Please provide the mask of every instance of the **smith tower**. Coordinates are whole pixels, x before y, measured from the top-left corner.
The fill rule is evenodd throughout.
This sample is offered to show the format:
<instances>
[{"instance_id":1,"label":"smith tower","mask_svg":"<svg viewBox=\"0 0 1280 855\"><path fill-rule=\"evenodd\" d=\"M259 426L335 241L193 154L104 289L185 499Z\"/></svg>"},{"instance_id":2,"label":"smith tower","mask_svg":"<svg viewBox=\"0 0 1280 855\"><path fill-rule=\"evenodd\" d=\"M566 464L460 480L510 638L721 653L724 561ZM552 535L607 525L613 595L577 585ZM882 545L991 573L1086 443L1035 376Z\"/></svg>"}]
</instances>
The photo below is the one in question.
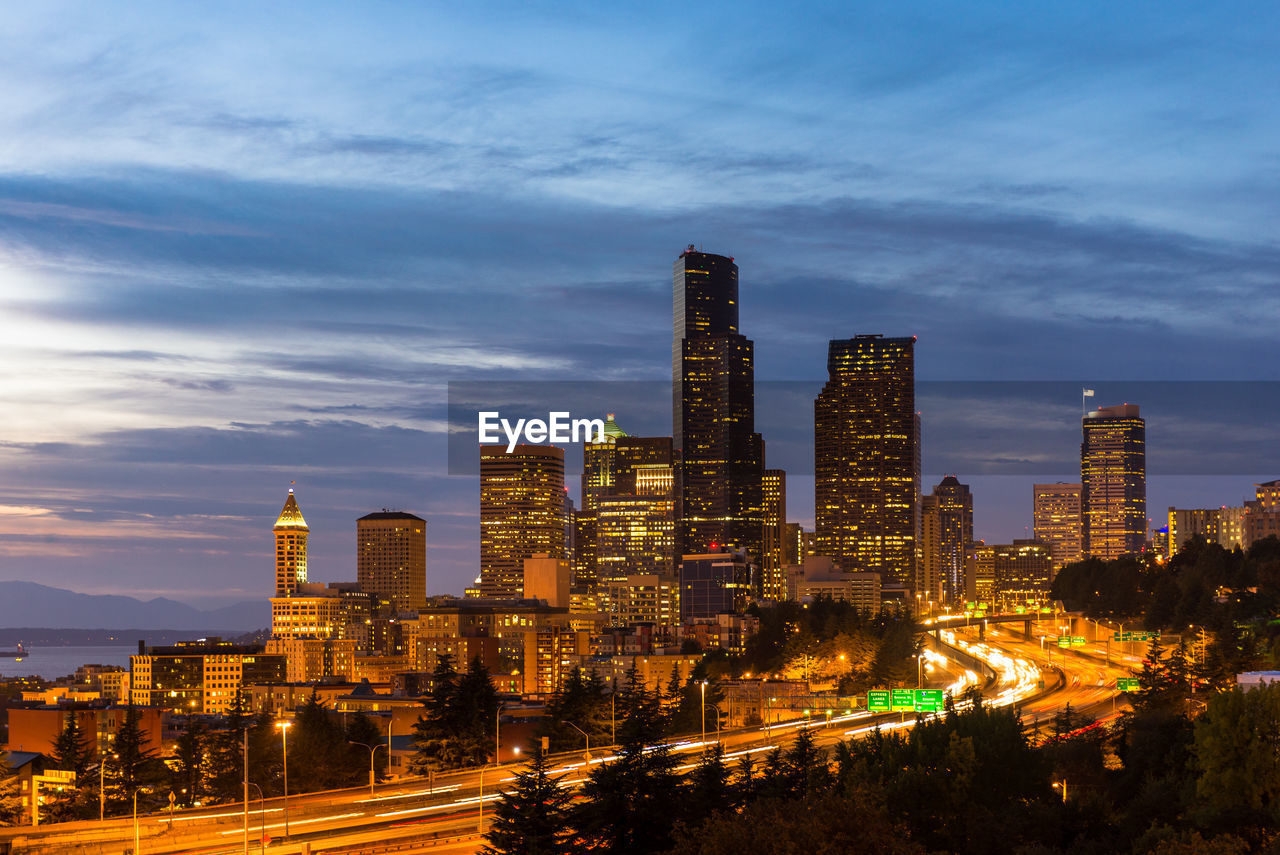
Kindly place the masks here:
<instances>
[{"instance_id":1,"label":"smith tower","mask_svg":"<svg viewBox=\"0 0 1280 855\"><path fill-rule=\"evenodd\" d=\"M885 338L879 335L858 335L851 339L830 341L828 363L829 379L815 402L815 513L817 554L833 559L844 571L879 571L886 586L913 586L918 536L917 508L920 472L919 422L914 401L914 337Z\"/></svg>"},{"instance_id":2,"label":"smith tower","mask_svg":"<svg viewBox=\"0 0 1280 855\"><path fill-rule=\"evenodd\" d=\"M286 502L273 528L276 550L276 576L275 597L287 597L296 594L299 584L307 582L307 542L309 530L297 504L293 489L290 489Z\"/></svg>"},{"instance_id":3,"label":"smith tower","mask_svg":"<svg viewBox=\"0 0 1280 855\"><path fill-rule=\"evenodd\" d=\"M762 439L754 429L754 343L739 333L738 270L732 258L699 252L691 246L674 263L673 396L673 440L680 457L682 511L679 540L680 554L706 554L714 546L742 550L759 567L764 519L762 489L764 449Z\"/></svg>"}]
</instances>

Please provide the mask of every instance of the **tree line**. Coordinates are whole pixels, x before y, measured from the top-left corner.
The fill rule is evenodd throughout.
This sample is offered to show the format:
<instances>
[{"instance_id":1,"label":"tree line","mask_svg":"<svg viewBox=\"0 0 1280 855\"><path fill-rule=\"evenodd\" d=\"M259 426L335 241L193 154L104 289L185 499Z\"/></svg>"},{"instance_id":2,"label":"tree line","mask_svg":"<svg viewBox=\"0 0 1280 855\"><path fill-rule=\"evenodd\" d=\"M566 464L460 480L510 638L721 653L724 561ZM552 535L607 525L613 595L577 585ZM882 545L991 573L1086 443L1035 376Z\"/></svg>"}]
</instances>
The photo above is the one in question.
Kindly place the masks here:
<instances>
[{"instance_id":1,"label":"tree line","mask_svg":"<svg viewBox=\"0 0 1280 855\"><path fill-rule=\"evenodd\" d=\"M1272 852L1280 847L1280 686L1197 694L1185 662L1153 645L1144 664L1143 689L1134 695L1134 709L1107 726L1065 708L1055 717L1047 737L1036 737L1014 709L989 707L975 690L948 706L944 715L917 723L908 731L873 732L867 739L843 741L830 750L815 746L811 732L802 730L790 747L774 749L758 760L745 753L730 762L719 749L708 750L687 773L660 740L662 729L656 704L635 708L620 727L617 759L593 768L579 789L568 788L539 749L497 803L487 835L486 855L642 855L662 853L677 855L836 855L840 853L1035 855L1129 853L1136 855Z\"/></svg>"}]
</instances>

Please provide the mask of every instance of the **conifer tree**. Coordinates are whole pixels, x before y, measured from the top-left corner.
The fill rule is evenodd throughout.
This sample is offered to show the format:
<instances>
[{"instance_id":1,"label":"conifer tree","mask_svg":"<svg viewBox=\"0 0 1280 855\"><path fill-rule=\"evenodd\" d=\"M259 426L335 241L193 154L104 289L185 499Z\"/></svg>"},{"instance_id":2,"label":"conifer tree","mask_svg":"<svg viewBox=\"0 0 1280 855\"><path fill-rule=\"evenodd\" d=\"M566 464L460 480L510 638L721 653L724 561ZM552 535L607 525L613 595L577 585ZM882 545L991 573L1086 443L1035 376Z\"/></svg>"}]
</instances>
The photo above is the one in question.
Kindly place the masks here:
<instances>
[{"instance_id":1,"label":"conifer tree","mask_svg":"<svg viewBox=\"0 0 1280 855\"><path fill-rule=\"evenodd\" d=\"M486 835L486 845L482 851L486 855L566 855L575 851L573 835L568 826L571 810L572 792L560 785L560 779L549 775L549 765L540 747L535 745L525 769L518 773L512 786L502 794L493 811L494 818Z\"/></svg>"}]
</instances>

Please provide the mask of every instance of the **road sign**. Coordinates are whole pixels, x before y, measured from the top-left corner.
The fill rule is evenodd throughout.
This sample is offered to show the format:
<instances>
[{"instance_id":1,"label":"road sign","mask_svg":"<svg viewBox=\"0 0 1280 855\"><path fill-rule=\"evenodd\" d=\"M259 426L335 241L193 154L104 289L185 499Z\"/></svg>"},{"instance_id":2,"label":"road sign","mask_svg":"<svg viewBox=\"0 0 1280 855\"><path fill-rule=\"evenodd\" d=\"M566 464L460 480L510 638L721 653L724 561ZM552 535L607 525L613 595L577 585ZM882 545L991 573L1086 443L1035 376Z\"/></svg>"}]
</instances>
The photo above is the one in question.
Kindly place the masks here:
<instances>
[{"instance_id":1,"label":"road sign","mask_svg":"<svg viewBox=\"0 0 1280 855\"><path fill-rule=\"evenodd\" d=\"M1147 631L1132 631L1128 632L1117 632L1113 634L1112 640L1119 642L1147 642L1155 640L1159 637L1159 633Z\"/></svg>"},{"instance_id":2,"label":"road sign","mask_svg":"<svg viewBox=\"0 0 1280 855\"><path fill-rule=\"evenodd\" d=\"M1079 636L1073 636L1071 639L1072 646L1083 646L1087 643L1085 637Z\"/></svg>"},{"instance_id":3,"label":"road sign","mask_svg":"<svg viewBox=\"0 0 1280 855\"><path fill-rule=\"evenodd\" d=\"M1070 646L1071 642L1071 636L1062 635L1057 637L1057 644L1059 647L1066 648Z\"/></svg>"},{"instance_id":4,"label":"road sign","mask_svg":"<svg viewBox=\"0 0 1280 855\"><path fill-rule=\"evenodd\" d=\"M887 690L869 690L867 697L867 707L869 712L887 712L891 710L891 693Z\"/></svg>"},{"instance_id":5,"label":"road sign","mask_svg":"<svg viewBox=\"0 0 1280 855\"><path fill-rule=\"evenodd\" d=\"M944 710L944 694L942 690L914 690L914 709L918 712L940 712Z\"/></svg>"},{"instance_id":6,"label":"road sign","mask_svg":"<svg viewBox=\"0 0 1280 855\"><path fill-rule=\"evenodd\" d=\"M1027 609L1023 606L1018 606L1014 609L1016 614L1025 614Z\"/></svg>"},{"instance_id":7,"label":"road sign","mask_svg":"<svg viewBox=\"0 0 1280 855\"><path fill-rule=\"evenodd\" d=\"M1140 681L1136 678L1119 678L1117 681L1117 688L1123 692L1128 692L1140 690Z\"/></svg>"},{"instance_id":8,"label":"road sign","mask_svg":"<svg viewBox=\"0 0 1280 855\"><path fill-rule=\"evenodd\" d=\"M891 693L891 703L893 710L914 710L914 690L908 689L893 689Z\"/></svg>"},{"instance_id":9,"label":"road sign","mask_svg":"<svg viewBox=\"0 0 1280 855\"><path fill-rule=\"evenodd\" d=\"M977 608L977 603L971 601L966 603L966 607L965 605L966 610L973 610Z\"/></svg>"}]
</instances>

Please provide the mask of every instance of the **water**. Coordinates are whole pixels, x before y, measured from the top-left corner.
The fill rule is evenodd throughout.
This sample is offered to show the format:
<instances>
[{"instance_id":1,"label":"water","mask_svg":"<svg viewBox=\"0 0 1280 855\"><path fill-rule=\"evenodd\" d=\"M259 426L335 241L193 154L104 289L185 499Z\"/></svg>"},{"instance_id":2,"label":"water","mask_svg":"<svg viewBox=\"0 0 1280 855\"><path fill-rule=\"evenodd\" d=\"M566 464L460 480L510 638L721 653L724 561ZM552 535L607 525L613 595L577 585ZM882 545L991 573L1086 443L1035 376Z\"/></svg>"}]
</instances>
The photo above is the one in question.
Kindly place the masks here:
<instances>
[{"instance_id":1,"label":"water","mask_svg":"<svg viewBox=\"0 0 1280 855\"><path fill-rule=\"evenodd\" d=\"M137 653L136 645L71 646L28 646L28 656L20 662L10 657L0 658L0 676L7 677L34 675L47 679L53 679L74 674L81 665L92 663L128 667L130 656ZM13 646L5 645L4 649L13 650Z\"/></svg>"}]
</instances>

